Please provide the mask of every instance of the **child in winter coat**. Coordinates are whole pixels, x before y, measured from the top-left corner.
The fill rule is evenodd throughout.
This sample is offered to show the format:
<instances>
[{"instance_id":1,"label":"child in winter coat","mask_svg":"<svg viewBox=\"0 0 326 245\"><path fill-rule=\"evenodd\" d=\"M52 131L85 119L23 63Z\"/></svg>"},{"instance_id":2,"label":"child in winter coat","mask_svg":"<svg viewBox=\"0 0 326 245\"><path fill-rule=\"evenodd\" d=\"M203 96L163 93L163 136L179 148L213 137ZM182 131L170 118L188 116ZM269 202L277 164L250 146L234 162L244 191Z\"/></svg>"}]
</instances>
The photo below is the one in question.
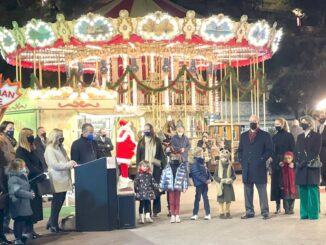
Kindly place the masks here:
<instances>
[{"instance_id":1,"label":"child in winter coat","mask_svg":"<svg viewBox=\"0 0 326 245\"><path fill-rule=\"evenodd\" d=\"M193 215L190 220L197 220L198 218L199 203L202 195L203 198L205 211L206 214L204 219L206 220L210 220L211 218L210 211L210 207L207 192L208 194L208 186L211 182L211 176L206 166L205 162L203 149L200 147L196 147L193 151L194 161L191 170L191 172L194 184L196 188L196 192L194 204Z\"/></svg>"},{"instance_id":2,"label":"child in winter coat","mask_svg":"<svg viewBox=\"0 0 326 245\"><path fill-rule=\"evenodd\" d=\"M171 161L167 165L163 171L161 176L160 187L163 191L167 191L169 196L169 203L171 215L170 223L180 223L181 221L179 214L180 212L180 200L181 192L185 192L188 187L188 171L187 162L181 162L179 157L177 153L171 152L170 157Z\"/></svg>"},{"instance_id":3,"label":"child in winter coat","mask_svg":"<svg viewBox=\"0 0 326 245\"><path fill-rule=\"evenodd\" d=\"M14 221L14 234L16 239L15 244L24 244L26 237L23 237L23 232L29 233L31 232L32 222L31 216L33 214L30 201L35 197L35 193L31 191L27 175L29 174L26 169L25 162L21 159L15 159L9 164L8 169L8 179L9 201L9 206L10 214Z\"/></svg>"},{"instance_id":4,"label":"child in winter coat","mask_svg":"<svg viewBox=\"0 0 326 245\"><path fill-rule=\"evenodd\" d=\"M294 164L293 162L294 156L292 152L286 152L284 155L284 159L280 164L282 176L281 182L281 186L283 201L284 208L285 210L285 214L294 214L294 210L293 212L294 207L295 199L297 196L297 189L295 183L295 177Z\"/></svg>"},{"instance_id":5,"label":"child in winter coat","mask_svg":"<svg viewBox=\"0 0 326 245\"><path fill-rule=\"evenodd\" d=\"M214 179L217 183L217 200L220 206L220 219L231 219L230 208L231 202L235 200L235 195L233 187L233 183L236 177L230 158L230 152L224 149L220 151L220 161L216 168L214 175Z\"/></svg>"},{"instance_id":6,"label":"child in winter coat","mask_svg":"<svg viewBox=\"0 0 326 245\"><path fill-rule=\"evenodd\" d=\"M149 162L145 161L141 161L139 164L138 174L135 179L134 182L134 187L136 195L136 199L140 201L139 210L139 223L144 225L145 221L149 224L153 222L150 215L150 210L151 200L155 200L155 192L159 192L159 187L151 173L151 170Z\"/></svg>"}]
</instances>

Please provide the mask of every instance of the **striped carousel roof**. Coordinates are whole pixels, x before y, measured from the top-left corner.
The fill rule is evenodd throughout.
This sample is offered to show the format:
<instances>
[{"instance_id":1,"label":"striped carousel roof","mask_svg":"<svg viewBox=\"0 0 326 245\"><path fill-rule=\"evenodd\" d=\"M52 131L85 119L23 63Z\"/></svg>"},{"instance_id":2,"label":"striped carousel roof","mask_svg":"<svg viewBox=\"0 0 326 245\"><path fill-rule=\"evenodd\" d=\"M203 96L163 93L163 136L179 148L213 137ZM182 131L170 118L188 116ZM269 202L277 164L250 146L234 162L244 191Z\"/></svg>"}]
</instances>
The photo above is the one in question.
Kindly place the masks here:
<instances>
[{"instance_id":1,"label":"striped carousel roof","mask_svg":"<svg viewBox=\"0 0 326 245\"><path fill-rule=\"evenodd\" d=\"M168 13L172 16L179 17L185 17L188 10L170 1L166 0L113 0L100 7L93 12L108 17L115 18L119 17L119 12L124 9L129 11L129 17L139 17L144 16L149 13L159 11Z\"/></svg>"}]
</instances>

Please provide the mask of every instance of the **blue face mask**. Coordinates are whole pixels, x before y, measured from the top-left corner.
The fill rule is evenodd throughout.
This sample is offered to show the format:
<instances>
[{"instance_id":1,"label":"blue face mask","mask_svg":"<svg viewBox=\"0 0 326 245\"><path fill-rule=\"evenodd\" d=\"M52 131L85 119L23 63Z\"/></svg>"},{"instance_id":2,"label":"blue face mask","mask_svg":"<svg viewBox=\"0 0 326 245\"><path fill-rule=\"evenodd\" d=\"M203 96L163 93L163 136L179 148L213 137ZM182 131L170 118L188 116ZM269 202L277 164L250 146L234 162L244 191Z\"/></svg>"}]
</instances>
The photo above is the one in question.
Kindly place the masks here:
<instances>
[{"instance_id":1,"label":"blue face mask","mask_svg":"<svg viewBox=\"0 0 326 245\"><path fill-rule=\"evenodd\" d=\"M13 138L14 138L14 130L9 131L5 132L7 133L8 137Z\"/></svg>"},{"instance_id":2,"label":"blue face mask","mask_svg":"<svg viewBox=\"0 0 326 245\"><path fill-rule=\"evenodd\" d=\"M87 141L93 141L94 139L94 135L93 134L89 134L87 137Z\"/></svg>"}]
</instances>

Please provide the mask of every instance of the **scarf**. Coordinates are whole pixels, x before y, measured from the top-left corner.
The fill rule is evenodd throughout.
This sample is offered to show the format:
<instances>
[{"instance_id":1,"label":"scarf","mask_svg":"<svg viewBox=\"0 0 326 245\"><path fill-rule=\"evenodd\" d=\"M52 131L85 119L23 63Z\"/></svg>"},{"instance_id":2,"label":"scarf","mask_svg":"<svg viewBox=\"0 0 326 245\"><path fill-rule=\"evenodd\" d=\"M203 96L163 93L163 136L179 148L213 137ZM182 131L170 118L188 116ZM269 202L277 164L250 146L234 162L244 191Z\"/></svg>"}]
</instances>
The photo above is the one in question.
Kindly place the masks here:
<instances>
[{"instance_id":1,"label":"scarf","mask_svg":"<svg viewBox=\"0 0 326 245\"><path fill-rule=\"evenodd\" d=\"M145 158L144 160L148 161L151 165L151 171L153 168L153 163L155 164L156 146L155 139L152 140L152 138L146 137L145 138Z\"/></svg>"},{"instance_id":2,"label":"scarf","mask_svg":"<svg viewBox=\"0 0 326 245\"><path fill-rule=\"evenodd\" d=\"M232 168L230 163L228 163L227 171L227 175L226 178L224 178L223 173L224 175L224 167L222 163L220 162L219 161L218 168L218 176L221 180L223 180L221 179L231 178L232 172ZM223 195L223 184L217 182L217 195L218 197Z\"/></svg>"},{"instance_id":3,"label":"scarf","mask_svg":"<svg viewBox=\"0 0 326 245\"><path fill-rule=\"evenodd\" d=\"M249 137L250 143L253 143L257 134L258 130L258 129L254 131L250 130L249 131Z\"/></svg>"},{"instance_id":4,"label":"scarf","mask_svg":"<svg viewBox=\"0 0 326 245\"><path fill-rule=\"evenodd\" d=\"M295 178L295 173L293 168L290 168L288 164L284 162L284 166L282 168L282 185L285 198L286 197L290 196L296 193Z\"/></svg>"}]
</instances>

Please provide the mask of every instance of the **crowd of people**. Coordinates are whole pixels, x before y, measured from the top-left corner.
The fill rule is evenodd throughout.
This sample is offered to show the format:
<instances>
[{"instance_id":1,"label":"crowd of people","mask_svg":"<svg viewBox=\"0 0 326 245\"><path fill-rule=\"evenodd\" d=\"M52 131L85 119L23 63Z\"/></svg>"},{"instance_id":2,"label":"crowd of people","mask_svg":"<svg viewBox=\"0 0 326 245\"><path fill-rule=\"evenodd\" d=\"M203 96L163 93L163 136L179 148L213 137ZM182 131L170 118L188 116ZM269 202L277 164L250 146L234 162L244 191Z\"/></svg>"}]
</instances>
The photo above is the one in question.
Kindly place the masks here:
<instances>
[{"instance_id":1,"label":"crowd of people","mask_svg":"<svg viewBox=\"0 0 326 245\"><path fill-rule=\"evenodd\" d=\"M71 169L78 165L104 157L111 157L114 147L105 129L101 129L95 137L93 125L86 123L82 125L80 138L74 141L71 147L69 157L64 147L64 138L63 131L55 128L47 135L45 127L39 127L35 135L32 129L26 128L21 129L17 141L14 136L14 122L4 121L0 126L0 225L0 244L11 244L4 235L10 231L9 224L11 218L14 222L13 229L16 244L24 244L27 239L37 239L40 235L34 231L34 224L43 219L43 201L39 185L49 176L53 193L51 204L51 213L46 228L55 233L61 231L58 224L59 214L66 197L66 192L72 189ZM325 114L320 114L317 127L314 119L306 115L294 123L290 131L286 120L282 118L275 120L276 134L272 136L259 127L259 119L254 115L249 118L249 130L242 133L237 154L242 167L242 180L244 187L245 213L240 219L249 219L255 216L253 201L255 185L258 189L262 219L270 219L267 191L268 172L271 173L271 200L276 202L276 214L281 213L281 199L286 214L293 214L295 200L300 196L300 219L318 219L320 211L319 185L326 185L326 141ZM134 181L136 199L140 202L139 209L139 223L152 222L161 212L162 195L167 192L167 204L171 223L180 223L180 201L181 193L187 191L190 176L196 189L192 220L198 220L199 204L202 196L205 212L205 220L211 220L211 213L208 195L210 183L215 182L217 187L217 195L216 199L219 204L219 218L224 219L232 219L230 207L236 196L233 186L236 175L231 162L231 152L226 142L219 144L219 155L211 157L209 161L217 161L214 175L211 174L207 165L207 154L212 155L216 146L216 141L209 138L209 134L204 132L196 147L191 150L191 144L181 123L175 124L170 120L163 140L156 135L152 124L145 124L142 135L135 152L138 172ZM189 163L190 152L194 159Z\"/></svg>"}]
</instances>

